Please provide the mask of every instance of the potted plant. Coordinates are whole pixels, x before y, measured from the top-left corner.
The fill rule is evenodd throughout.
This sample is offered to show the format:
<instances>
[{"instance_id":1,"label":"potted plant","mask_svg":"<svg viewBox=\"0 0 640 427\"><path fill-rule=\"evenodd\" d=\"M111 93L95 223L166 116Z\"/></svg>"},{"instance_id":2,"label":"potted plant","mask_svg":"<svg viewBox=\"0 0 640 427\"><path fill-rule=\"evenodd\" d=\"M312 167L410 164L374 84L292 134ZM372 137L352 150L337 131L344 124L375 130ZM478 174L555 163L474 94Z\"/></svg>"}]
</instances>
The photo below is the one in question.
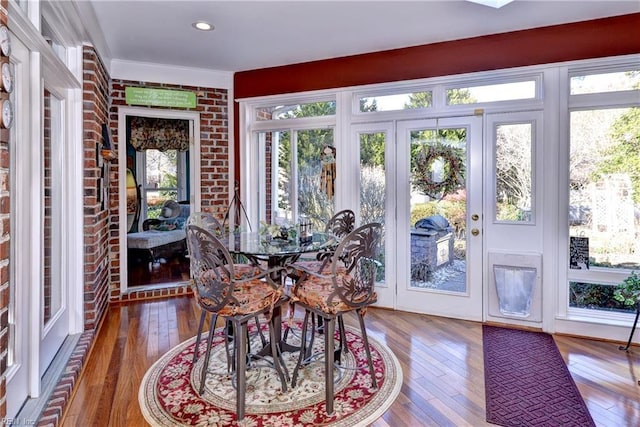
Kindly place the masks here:
<instances>
[{"instance_id":1,"label":"potted plant","mask_svg":"<svg viewBox=\"0 0 640 427\"><path fill-rule=\"evenodd\" d=\"M633 270L632 273L619 284L617 286L614 292L614 299L621 302L626 306L631 306L636 305L636 314L627 344L618 348L621 350L628 350L632 342L633 335L640 315L640 277ZM640 386L640 379L638 383Z\"/></svg>"},{"instance_id":2,"label":"potted plant","mask_svg":"<svg viewBox=\"0 0 640 427\"><path fill-rule=\"evenodd\" d=\"M634 271L617 286L614 292L614 299L622 303L626 306L635 306L640 300L640 276Z\"/></svg>"}]
</instances>

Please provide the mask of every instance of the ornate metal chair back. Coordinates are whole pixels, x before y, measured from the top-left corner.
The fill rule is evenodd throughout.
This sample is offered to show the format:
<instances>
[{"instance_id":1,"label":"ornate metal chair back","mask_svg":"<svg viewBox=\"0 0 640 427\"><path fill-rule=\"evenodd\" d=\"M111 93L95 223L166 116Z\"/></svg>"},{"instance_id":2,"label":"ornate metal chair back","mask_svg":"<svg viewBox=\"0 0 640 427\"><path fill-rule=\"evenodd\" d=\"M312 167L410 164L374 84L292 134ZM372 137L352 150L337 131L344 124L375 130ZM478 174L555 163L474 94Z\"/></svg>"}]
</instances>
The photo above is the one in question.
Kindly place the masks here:
<instances>
[{"instance_id":1,"label":"ornate metal chair back","mask_svg":"<svg viewBox=\"0 0 640 427\"><path fill-rule=\"evenodd\" d=\"M202 308L212 312L217 312L230 303L237 303L234 296L235 279L233 259L224 244L208 230L199 226L190 224L186 231L191 261L191 275L197 299Z\"/></svg>"},{"instance_id":2,"label":"ornate metal chair back","mask_svg":"<svg viewBox=\"0 0 640 427\"><path fill-rule=\"evenodd\" d=\"M224 230L222 224L216 219L214 215L208 212L194 212L188 217L186 225L196 225L205 229L209 231L215 235L219 235L223 234Z\"/></svg>"},{"instance_id":3,"label":"ornate metal chair back","mask_svg":"<svg viewBox=\"0 0 640 427\"><path fill-rule=\"evenodd\" d=\"M331 273L335 291L329 298L330 305L333 299L337 297L350 307L361 307L372 303L376 301L375 288L375 282L377 271L381 264L377 259L384 226L379 223L370 223L361 226L344 237L336 249L331 261Z\"/></svg>"},{"instance_id":4,"label":"ornate metal chair back","mask_svg":"<svg viewBox=\"0 0 640 427\"><path fill-rule=\"evenodd\" d=\"M351 210L347 209L338 212L328 221L325 228L325 232L331 233L337 237L341 238L345 236L349 233L354 230L355 226L355 213Z\"/></svg>"}]
</instances>

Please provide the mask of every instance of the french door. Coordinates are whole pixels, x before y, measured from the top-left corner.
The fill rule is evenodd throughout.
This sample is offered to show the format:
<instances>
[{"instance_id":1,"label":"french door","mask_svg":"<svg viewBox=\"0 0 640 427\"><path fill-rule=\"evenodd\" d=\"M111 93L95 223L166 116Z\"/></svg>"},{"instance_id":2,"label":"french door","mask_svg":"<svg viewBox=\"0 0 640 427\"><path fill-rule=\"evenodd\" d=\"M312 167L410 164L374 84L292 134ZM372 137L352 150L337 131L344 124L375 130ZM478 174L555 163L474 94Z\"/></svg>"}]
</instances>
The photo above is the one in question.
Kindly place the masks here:
<instances>
[{"instance_id":1,"label":"french door","mask_svg":"<svg viewBox=\"0 0 640 427\"><path fill-rule=\"evenodd\" d=\"M11 239L9 278L10 283L9 316L9 331L8 362L6 378L7 384L7 417L14 417L30 393L30 364L31 332L29 326L29 315L37 306L32 305L32 294L36 291L30 286L23 285L31 283L30 255L32 251L27 237L19 239ZM10 189L11 212L30 212L29 192L18 190L28 184L34 167L30 161L30 151L24 142L29 140L30 130L28 116L28 106L26 102L30 95L28 81L30 66L29 50L17 37L13 37L11 61L14 66L16 84L10 99L15 105L16 119L10 131L10 156L11 172ZM30 236L31 225L28 215L14 215L11 222L11 236Z\"/></svg>"},{"instance_id":2,"label":"french door","mask_svg":"<svg viewBox=\"0 0 640 427\"><path fill-rule=\"evenodd\" d=\"M82 255L82 149L81 128L77 125L82 112L75 108L79 92L72 89L70 81L59 77L67 71L48 63L43 67L35 64L27 46L14 36L11 60L15 67L16 85L11 97L15 104L16 118L10 131L11 191L11 235L20 237L11 240L10 261L9 324L7 378L7 417L14 417L27 398L38 399L46 386L45 373L52 365L69 335L82 330L82 264L77 261ZM29 80L35 66L44 79Z\"/></svg>"},{"instance_id":3,"label":"french door","mask_svg":"<svg viewBox=\"0 0 640 427\"><path fill-rule=\"evenodd\" d=\"M353 125L349 148L345 150L338 179L345 177L338 186L345 189L339 194L344 205L355 209L357 226L372 222L378 222L383 225L384 233L379 259L381 265L376 282L376 291L378 295L377 306L392 308L395 306L396 263L394 262L396 241L395 195L395 175L393 174L395 158L394 122L381 122L379 123ZM354 198L355 193L358 197Z\"/></svg>"},{"instance_id":4,"label":"french door","mask_svg":"<svg viewBox=\"0 0 640 427\"><path fill-rule=\"evenodd\" d=\"M396 308L400 310L480 321L482 317L483 275L483 180L482 115L433 119L398 121L396 133L395 167L396 173L395 194L396 230L387 230L387 235L395 231L394 257L396 274L397 300Z\"/></svg>"}]
</instances>

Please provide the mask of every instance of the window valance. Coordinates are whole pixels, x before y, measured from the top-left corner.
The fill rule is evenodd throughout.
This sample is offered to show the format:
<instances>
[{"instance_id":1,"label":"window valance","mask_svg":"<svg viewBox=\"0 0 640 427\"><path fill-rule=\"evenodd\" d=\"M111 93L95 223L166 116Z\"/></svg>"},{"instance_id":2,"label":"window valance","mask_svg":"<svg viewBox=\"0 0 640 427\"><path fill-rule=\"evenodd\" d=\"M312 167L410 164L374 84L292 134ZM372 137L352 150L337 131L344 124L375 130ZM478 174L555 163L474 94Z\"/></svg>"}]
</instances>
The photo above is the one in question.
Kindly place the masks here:
<instances>
[{"instance_id":1,"label":"window valance","mask_svg":"<svg viewBox=\"0 0 640 427\"><path fill-rule=\"evenodd\" d=\"M185 151L189 149L189 120L157 118L139 117L131 117L131 128L130 142L136 151L141 151L151 149L156 149L160 151L172 150Z\"/></svg>"}]
</instances>

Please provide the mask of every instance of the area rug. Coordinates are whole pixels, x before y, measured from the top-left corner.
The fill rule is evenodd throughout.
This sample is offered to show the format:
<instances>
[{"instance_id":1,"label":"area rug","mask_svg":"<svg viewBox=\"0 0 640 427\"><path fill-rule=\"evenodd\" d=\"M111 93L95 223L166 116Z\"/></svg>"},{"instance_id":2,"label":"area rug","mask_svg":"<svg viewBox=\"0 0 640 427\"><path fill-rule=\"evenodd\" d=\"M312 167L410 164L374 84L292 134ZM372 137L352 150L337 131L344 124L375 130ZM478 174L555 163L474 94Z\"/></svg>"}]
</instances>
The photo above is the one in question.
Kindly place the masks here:
<instances>
[{"instance_id":1,"label":"area rug","mask_svg":"<svg viewBox=\"0 0 640 427\"><path fill-rule=\"evenodd\" d=\"M550 426L577 427L596 426L575 384L553 339L549 334L496 327L483 325L483 338L486 402L486 418L488 422L504 426Z\"/></svg>"},{"instance_id":2,"label":"area rug","mask_svg":"<svg viewBox=\"0 0 640 427\"><path fill-rule=\"evenodd\" d=\"M193 370L192 365L195 337L180 344L168 352L147 371L139 389L139 403L144 417L151 426L293 426L313 425L351 427L368 425L381 416L391 405L399 393L402 383L402 371L398 360L387 346L369 337L378 389L372 389L363 342L357 329L346 327L346 335L350 352L342 357L339 378L335 385L335 413L331 416L326 416L324 398L324 360L320 358L299 371L297 387L282 394L275 370L264 361L253 361L247 373L246 416L239 424L236 420L235 407L236 392L231 377L227 371L222 329L216 330L205 390L202 396L198 394L196 384L200 384L202 366L206 344L203 337L199 358ZM292 374L299 353L284 353L284 359L288 370ZM296 345L299 341L300 322L296 322L287 342ZM314 353L322 351L324 338L320 336L314 341ZM251 341L252 349L260 346L259 337L254 333ZM256 327L250 324L250 332L256 332Z\"/></svg>"}]
</instances>

